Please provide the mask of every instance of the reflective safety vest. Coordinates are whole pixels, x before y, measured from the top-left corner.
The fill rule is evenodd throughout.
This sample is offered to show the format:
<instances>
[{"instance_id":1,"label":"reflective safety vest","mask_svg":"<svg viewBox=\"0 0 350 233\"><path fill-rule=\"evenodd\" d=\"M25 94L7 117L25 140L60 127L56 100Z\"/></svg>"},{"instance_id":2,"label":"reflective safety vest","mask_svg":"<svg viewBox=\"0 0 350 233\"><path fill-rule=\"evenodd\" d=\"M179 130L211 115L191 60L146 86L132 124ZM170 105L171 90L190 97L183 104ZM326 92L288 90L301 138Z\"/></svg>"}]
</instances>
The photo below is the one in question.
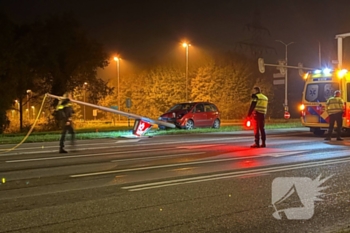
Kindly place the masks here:
<instances>
[{"instance_id":1,"label":"reflective safety vest","mask_svg":"<svg viewBox=\"0 0 350 233\"><path fill-rule=\"evenodd\" d=\"M344 101L339 97L330 97L327 101L326 105L326 109L327 113L331 115L336 113L343 112L344 108Z\"/></svg>"},{"instance_id":2,"label":"reflective safety vest","mask_svg":"<svg viewBox=\"0 0 350 233\"><path fill-rule=\"evenodd\" d=\"M69 102L65 102L65 104L62 103L65 101L61 100L60 100L53 115L54 115L55 119L58 121L64 120L68 120L66 114L70 114L68 116L69 118L71 114L66 112L64 109L67 107L71 107L73 105Z\"/></svg>"},{"instance_id":3,"label":"reflective safety vest","mask_svg":"<svg viewBox=\"0 0 350 233\"><path fill-rule=\"evenodd\" d=\"M268 99L266 96L261 93L257 93L256 95L257 99L257 103L255 107L255 111L259 112L260 113L266 114L267 111Z\"/></svg>"},{"instance_id":4,"label":"reflective safety vest","mask_svg":"<svg viewBox=\"0 0 350 233\"><path fill-rule=\"evenodd\" d=\"M61 110L65 108L66 107L70 107L73 105L69 102L64 105L62 104L63 102L64 101L60 100L56 108L56 110Z\"/></svg>"}]
</instances>

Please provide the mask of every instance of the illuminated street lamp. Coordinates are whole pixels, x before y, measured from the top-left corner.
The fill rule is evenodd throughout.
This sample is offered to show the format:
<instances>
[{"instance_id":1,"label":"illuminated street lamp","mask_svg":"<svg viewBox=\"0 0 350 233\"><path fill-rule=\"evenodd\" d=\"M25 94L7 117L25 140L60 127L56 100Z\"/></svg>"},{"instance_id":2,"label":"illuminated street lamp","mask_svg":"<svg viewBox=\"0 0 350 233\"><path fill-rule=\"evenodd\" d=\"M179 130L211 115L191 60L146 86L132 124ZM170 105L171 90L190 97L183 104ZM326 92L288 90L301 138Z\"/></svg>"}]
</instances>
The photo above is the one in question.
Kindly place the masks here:
<instances>
[{"instance_id":1,"label":"illuminated street lamp","mask_svg":"<svg viewBox=\"0 0 350 233\"><path fill-rule=\"evenodd\" d=\"M120 85L119 81L120 77L120 62L121 58L117 57L114 57L114 59L117 63L117 87L118 85L117 89L118 93L117 95L118 101L118 110L121 110L120 105ZM120 116L118 113L118 118L120 122Z\"/></svg>"},{"instance_id":2,"label":"illuminated street lamp","mask_svg":"<svg viewBox=\"0 0 350 233\"><path fill-rule=\"evenodd\" d=\"M18 115L20 110L19 102L16 98L15 102L17 105L17 114L15 115Z\"/></svg>"},{"instance_id":3,"label":"illuminated street lamp","mask_svg":"<svg viewBox=\"0 0 350 233\"><path fill-rule=\"evenodd\" d=\"M31 97L32 91L30 90L25 91L27 92L27 108L29 112L30 104L30 99L29 94ZM28 111L28 120L30 118L29 113Z\"/></svg>"},{"instance_id":4,"label":"illuminated street lamp","mask_svg":"<svg viewBox=\"0 0 350 233\"><path fill-rule=\"evenodd\" d=\"M188 101L188 60L189 50L189 46L191 46L191 44L185 43L183 43L182 45L185 49L186 47L186 101Z\"/></svg>"},{"instance_id":5,"label":"illuminated street lamp","mask_svg":"<svg viewBox=\"0 0 350 233\"><path fill-rule=\"evenodd\" d=\"M32 109L33 119L35 119L35 106L31 106Z\"/></svg>"},{"instance_id":6,"label":"illuminated street lamp","mask_svg":"<svg viewBox=\"0 0 350 233\"><path fill-rule=\"evenodd\" d=\"M86 82L85 81L83 85L84 95L84 102L86 102L86 86L89 84ZM85 104L84 106L84 123L86 119L86 113Z\"/></svg>"},{"instance_id":7,"label":"illuminated street lamp","mask_svg":"<svg viewBox=\"0 0 350 233\"><path fill-rule=\"evenodd\" d=\"M285 68L286 69L285 76L285 98L284 109L287 113L288 111L288 99L287 94L288 96L287 92L288 88L287 90L287 84L288 70L289 69ZM287 44L283 42L280 40L276 40L276 42L279 42L283 44L284 46L285 44L285 66L289 65L287 60L288 56L287 54L288 52L287 47L295 42L291 42Z\"/></svg>"}]
</instances>

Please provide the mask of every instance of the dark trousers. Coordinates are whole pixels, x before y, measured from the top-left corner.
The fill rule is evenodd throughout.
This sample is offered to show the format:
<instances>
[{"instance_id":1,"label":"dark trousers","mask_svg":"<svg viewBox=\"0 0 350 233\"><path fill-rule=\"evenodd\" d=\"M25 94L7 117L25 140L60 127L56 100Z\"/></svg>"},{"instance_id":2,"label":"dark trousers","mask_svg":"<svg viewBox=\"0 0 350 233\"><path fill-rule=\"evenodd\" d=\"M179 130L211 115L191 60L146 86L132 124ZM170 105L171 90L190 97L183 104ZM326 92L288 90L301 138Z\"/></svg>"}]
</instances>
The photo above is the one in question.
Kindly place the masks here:
<instances>
[{"instance_id":1,"label":"dark trousers","mask_svg":"<svg viewBox=\"0 0 350 233\"><path fill-rule=\"evenodd\" d=\"M331 136L333 132L335 121L337 124L337 138L340 138L341 134L342 124L342 117L343 113L342 112L338 112L340 113L337 113L329 115L330 120L328 134L327 138L331 138Z\"/></svg>"},{"instance_id":2,"label":"dark trousers","mask_svg":"<svg viewBox=\"0 0 350 233\"><path fill-rule=\"evenodd\" d=\"M261 135L261 140L264 145L266 140L265 125L265 114L259 113L260 112L255 112L254 115L254 128L255 144L258 145L259 145L260 137L260 133Z\"/></svg>"},{"instance_id":3,"label":"dark trousers","mask_svg":"<svg viewBox=\"0 0 350 233\"><path fill-rule=\"evenodd\" d=\"M72 124L72 123L71 121L69 125L67 125L64 123L62 123L62 129L60 141L60 149L63 149L66 135L67 131L68 131L68 132L71 136L71 141L72 145L74 144L75 140L75 134Z\"/></svg>"}]
</instances>

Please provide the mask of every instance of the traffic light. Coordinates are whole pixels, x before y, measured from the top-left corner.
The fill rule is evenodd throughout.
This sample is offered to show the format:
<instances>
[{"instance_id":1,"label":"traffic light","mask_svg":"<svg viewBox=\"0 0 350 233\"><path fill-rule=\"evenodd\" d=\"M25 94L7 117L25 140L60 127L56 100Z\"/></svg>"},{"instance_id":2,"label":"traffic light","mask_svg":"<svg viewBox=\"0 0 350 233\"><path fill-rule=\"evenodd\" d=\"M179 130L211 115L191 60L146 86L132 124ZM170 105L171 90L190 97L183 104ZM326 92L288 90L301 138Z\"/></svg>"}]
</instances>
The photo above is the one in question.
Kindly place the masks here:
<instances>
[{"instance_id":1,"label":"traffic light","mask_svg":"<svg viewBox=\"0 0 350 233\"><path fill-rule=\"evenodd\" d=\"M286 70L285 65L286 67L286 61L282 60L279 60L278 63L279 63L277 67L276 67L280 72L283 76L284 75L286 74Z\"/></svg>"},{"instance_id":2,"label":"traffic light","mask_svg":"<svg viewBox=\"0 0 350 233\"><path fill-rule=\"evenodd\" d=\"M263 73L265 72L265 68L264 59L263 58L259 58L258 60L258 64L259 70L262 74Z\"/></svg>"},{"instance_id":3,"label":"traffic light","mask_svg":"<svg viewBox=\"0 0 350 233\"><path fill-rule=\"evenodd\" d=\"M299 66L298 72L299 70L299 75L302 77L304 77L305 74L303 70L303 64L302 63L298 63L298 68Z\"/></svg>"}]
</instances>

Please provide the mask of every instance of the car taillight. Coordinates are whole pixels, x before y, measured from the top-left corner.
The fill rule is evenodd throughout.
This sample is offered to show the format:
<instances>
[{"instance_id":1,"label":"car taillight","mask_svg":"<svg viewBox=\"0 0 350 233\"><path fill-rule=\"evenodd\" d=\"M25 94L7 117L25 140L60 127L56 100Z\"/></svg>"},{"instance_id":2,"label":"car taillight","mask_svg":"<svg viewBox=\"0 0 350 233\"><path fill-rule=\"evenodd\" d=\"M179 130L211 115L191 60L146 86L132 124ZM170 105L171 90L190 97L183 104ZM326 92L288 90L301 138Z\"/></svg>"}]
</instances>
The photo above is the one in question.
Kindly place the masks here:
<instances>
[{"instance_id":1,"label":"car taillight","mask_svg":"<svg viewBox=\"0 0 350 233\"><path fill-rule=\"evenodd\" d=\"M304 113L305 107L304 103L303 105L302 103L299 107L300 112L301 116L305 116L304 115L305 111Z\"/></svg>"},{"instance_id":2,"label":"car taillight","mask_svg":"<svg viewBox=\"0 0 350 233\"><path fill-rule=\"evenodd\" d=\"M347 123L349 123L350 117L350 112L347 112L347 105L348 104L344 103L344 106L343 117L347 118L346 119Z\"/></svg>"}]
</instances>

